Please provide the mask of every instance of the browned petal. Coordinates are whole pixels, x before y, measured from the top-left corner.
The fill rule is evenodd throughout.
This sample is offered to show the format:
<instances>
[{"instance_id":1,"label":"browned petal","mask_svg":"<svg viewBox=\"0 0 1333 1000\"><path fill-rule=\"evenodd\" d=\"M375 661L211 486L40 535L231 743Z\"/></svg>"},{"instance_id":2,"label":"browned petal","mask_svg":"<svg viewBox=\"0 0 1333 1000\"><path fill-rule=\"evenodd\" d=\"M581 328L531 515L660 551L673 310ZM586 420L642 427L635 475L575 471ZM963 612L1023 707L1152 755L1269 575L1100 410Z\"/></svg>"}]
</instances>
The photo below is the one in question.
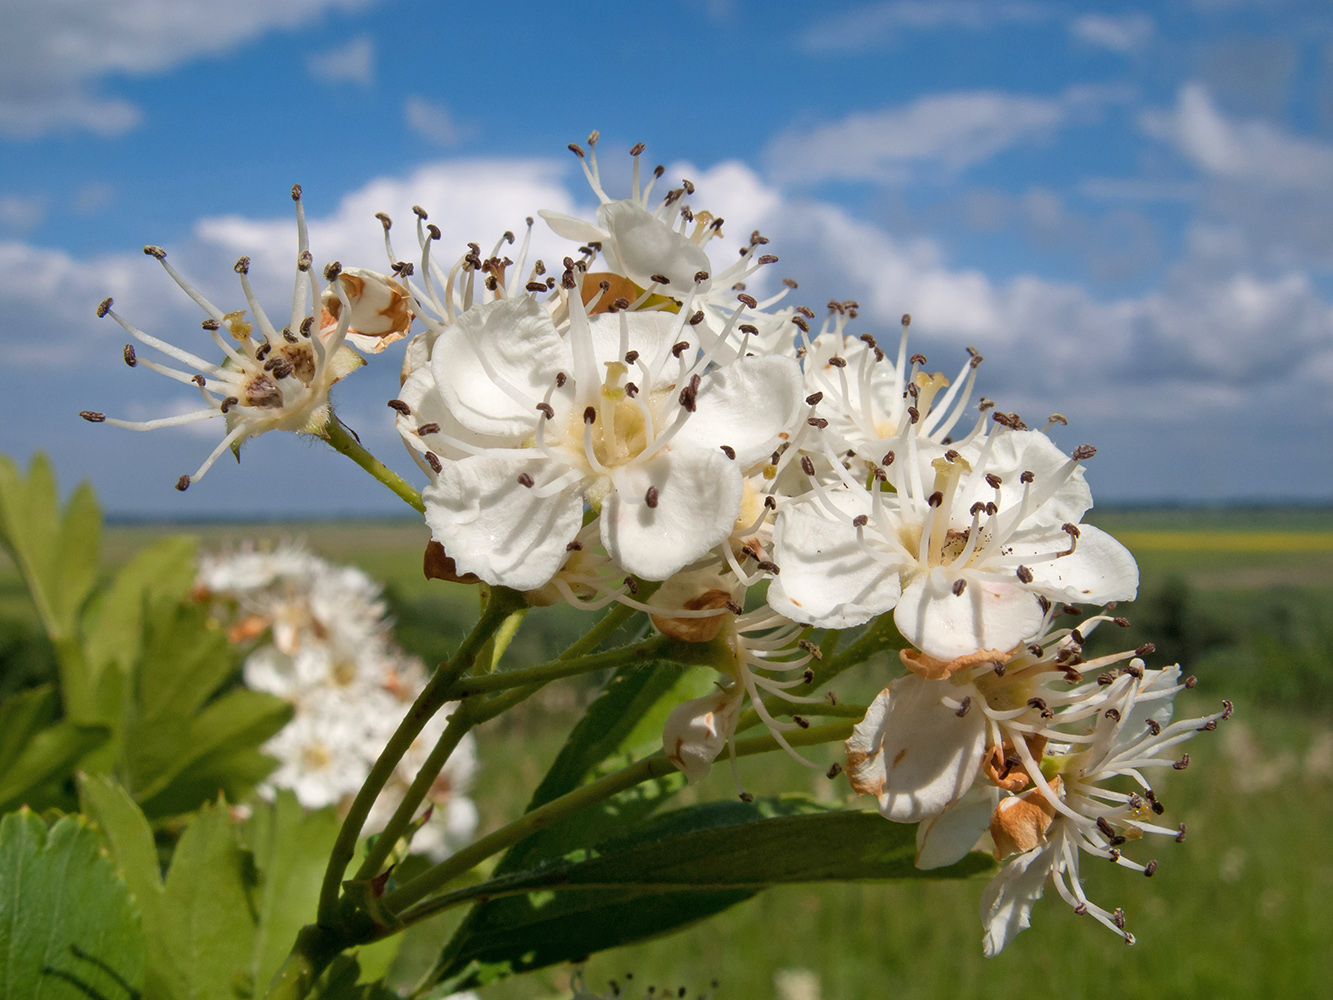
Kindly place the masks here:
<instances>
[{"instance_id":1,"label":"browned petal","mask_svg":"<svg viewBox=\"0 0 1333 1000\"><path fill-rule=\"evenodd\" d=\"M1027 785L1030 779L1025 765L1019 763L1011 767L1005 761L1014 752L1013 742L1005 741L1003 747L992 745L983 759L982 771L993 784L1002 789L1013 792L1019 791ZM1047 742L1046 737L1036 734L1025 734L1024 740L1032 754L1034 760L1040 761Z\"/></svg>"},{"instance_id":2,"label":"browned petal","mask_svg":"<svg viewBox=\"0 0 1333 1000\"><path fill-rule=\"evenodd\" d=\"M245 617L230 626L227 631L227 639L234 644L238 644L257 637L267 629L272 621L268 618L257 614Z\"/></svg>"},{"instance_id":3,"label":"browned petal","mask_svg":"<svg viewBox=\"0 0 1333 1000\"><path fill-rule=\"evenodd\" d=\"M726 614L694 618L672 618L654 614L650 616L654 627L668 637L689 642L709 642L717 636L727 618ZM703 594L684 603L684 608L691 611L721 609L732 599L730 592L720 589L710 589Z\"/></svg>"},{"instance_id":4,"label":"browned petal","mask_svg":"<svg viewBox=\"0 0 1333 1000\"><path fill-rule=\"evenodd\" d=\"M1002 799L994 811L990 823L990 830L995 846L994 856L997 860L1038 847L1046 842L1046 834L1054 818L1055 810L1042 793L1035 789L1018 797ZM1058 777L1051 781L1052 790L1058 793L1060 785Z\"/></svg>"},{"instance_id":5,"label":"browned petal","mask_svg":"<svg viewBox=\"0 0 1333 1000\"><path fill-rule=\"evenodd\" d=\"M1016 652L1017 648L1006 652L994 649L980 650L949 661L939 660L924 653L910 648L900 650L900 659L907 668L927 680L938 680L948 678L960 670L983 663L1006 661Z\"/></svg>"},{"instance_id":6,"label":"browned petal","mask_svg":"<svg viewBox=\"0 0 1333 1000\"><path fill-rule=\"evenodd\" d=\"M454 560L446 554L442 545L431 539L425 550L423 564L424 575L428 579L440 579L449 582L468 584L480 583L479 577L472 573L459 574Z\"/></svg>"},{"instance_id":7,"label":"browned petal","mask_svg":"<svg viewBox=\"0 0 1333 1000\"><path fill-rule=\"evenodd\" d=\"M590 315L608 312L617 298L624 298L633 303L642 294L642 290L630 279L610 272L596 272L585 275L581 292L582 301L586 305L599 294L601 282L607 282L610 286L594 307L588 311Z\"/></svg>"}]
</instances>

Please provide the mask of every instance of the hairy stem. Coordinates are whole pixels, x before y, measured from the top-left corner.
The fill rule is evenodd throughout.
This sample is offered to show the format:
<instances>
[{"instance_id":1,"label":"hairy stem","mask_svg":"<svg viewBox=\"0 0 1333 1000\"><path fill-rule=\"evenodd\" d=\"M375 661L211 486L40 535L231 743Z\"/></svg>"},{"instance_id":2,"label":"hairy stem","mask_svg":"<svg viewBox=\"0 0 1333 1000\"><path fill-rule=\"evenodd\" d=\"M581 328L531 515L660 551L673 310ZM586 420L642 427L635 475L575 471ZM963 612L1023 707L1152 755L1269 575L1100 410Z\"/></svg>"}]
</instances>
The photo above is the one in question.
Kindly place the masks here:
<instances>
[{"instance_id":1,"label":"hairy stem","mask_svg":"<svg viewBox=\"0 0 1333 1000\"><path fill-rule=\"evenodd\" d=\"M424 503L418 491L369 452L356 437L335 415L331 415L319 436L338 452L347 456L419 513L425 513Z\"/></svg>"}]
</instances>

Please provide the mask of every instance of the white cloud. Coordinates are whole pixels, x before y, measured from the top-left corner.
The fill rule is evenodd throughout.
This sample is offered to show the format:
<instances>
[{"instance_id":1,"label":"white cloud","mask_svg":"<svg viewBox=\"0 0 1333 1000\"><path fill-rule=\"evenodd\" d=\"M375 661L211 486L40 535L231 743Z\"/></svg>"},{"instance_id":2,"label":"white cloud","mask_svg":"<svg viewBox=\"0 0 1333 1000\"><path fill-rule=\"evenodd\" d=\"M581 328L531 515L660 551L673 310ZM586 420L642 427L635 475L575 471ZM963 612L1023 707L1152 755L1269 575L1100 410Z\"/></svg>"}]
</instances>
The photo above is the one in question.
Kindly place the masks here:
<instances>
[{"instance_id":1,"label":"white cloud","mask_svg":"<svg viewBox=\"0 0 1333 1000\"><path fill-rule=\"evenodd\" d=\"M1133 54L1142 51L1152 39L1155 33L1155 23L1151 17L1141 12L1120 16L1089 14L1081 16L1071 22L1069 30L1075 38L1085 43L1125 54Z\"/></svg>"},{"instance_id":2,"label":"white cloud","mask_svg":"<svg viewBox=\"0 0 1333 1000\"><path fill-rule=\"evenodd\" d=\"M1201 171L1216 178L1271 188L1326 193L1333 182L1333 145L1299 136L1263 120L1235 120L1225 115L1213 102L1207 90L1196 82L1181 87L1174 110L1147 112L1140 119L1145 132L1172 144Z\"/></svg>"},{"instance_id":3,"label":"white cloud","mask_svg":"<svg viewBox=\"0 0 1333 1000\"><path fill-rule=\"evenodd\" d=\"M219 54L270 30L295 28L315 19L329 9L355 9L375 0L233 0L225 5L206 0L45 0L41 3L6 4L4 32L0 32L0 132L22 137L63 129L84 129L105 135L121 134L140 122L142 112L130 102L100 92L100 79L111 73L145 75L169 69L195 57Z\"/></svg>"},{"instance_id":4,"label":"white cloud","mask_svg":"<svg viewBox=\"0 0 1333 1000\"><path fill-rule=\"evenodd\" d=\"M373 40L363 35L353 39L345 45L311 55L307 60L307 70L313 78L328 82L347 82L370 85L374 79L375 50Z\"/></svg>"},{"instance_id":5,"label":"white cloud","mask_svg":"<svg viewBox=\"0 0 1333 1000\"><path fill-rule=\"evenodd\" d=\"M811 27L802 38L803 47L813 51L845 51L872 48L893 40L904 32L915 30L948 29L985 30L1010 22L1038 22L1051 16L1050 5L1019 0L893 0L889 2L859 7L828 19Z\"/></svg>"},{"instance_id":6,"label":"white cloud","mask_svg":"<svg viewBox=\"0 0 1333 1000\"><path fill-rule=\"evenodd\" d=\"M1089 177L1079 182L1078 189L1080 194L1090 198L1143 202L1166 201L1188 201L1198 198L1202 190L1197 183L1186 181L1159 180L1136 178Z\"/></svg>"},{"instance_id":7,"label":"white cloud","mask_svg":"<svg viewBox=\"0 0 1333 1000\"><path fill-rule=\"evenodd\" d=\"M404 106L404 113L408 126L414 131L434 144L443 147L455 146L463 136L458 124L447 106L440 102L427 99L417 95L407 97Z\"/></svg>"},{"instance_id":8,"label":"white cloud","mask_svg":"<svg viewBox=\"0 0 1333 1000\"><path fill-rule=\"evenodd\" d=\"M987 90L931 94L904 105L855 114L840 121L780 135L767 146L766 155L774 175L782 180L816 181L830 179L901 181L913 175L913 168L927 167L956 173L1022 143L1045 141L1060 127L1124 96L1120 91L1076 87L1056 97L1042 97Z\"/></svg>"},{"instance_id":9,"label":"white cloud","mask_svg":"<svg viewBox=\"0 0 1333 1000\"><path fill-rule=\"evenodd\" d=\"M0 227L15 233L22 233L34 228L44 220L47 209L47 199L41 195L20 196L16 195L0 195Z\"/></svg>"}]
</instances>

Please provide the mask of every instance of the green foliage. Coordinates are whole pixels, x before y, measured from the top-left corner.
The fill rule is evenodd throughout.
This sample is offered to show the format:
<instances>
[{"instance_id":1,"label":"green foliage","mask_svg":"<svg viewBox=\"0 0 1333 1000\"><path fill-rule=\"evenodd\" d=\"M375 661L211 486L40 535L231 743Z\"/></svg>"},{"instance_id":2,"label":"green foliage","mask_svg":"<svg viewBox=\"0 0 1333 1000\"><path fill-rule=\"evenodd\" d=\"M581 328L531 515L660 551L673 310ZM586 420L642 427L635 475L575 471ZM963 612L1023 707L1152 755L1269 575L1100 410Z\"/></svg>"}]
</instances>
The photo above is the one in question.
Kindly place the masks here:
<instances>
[{"instance_id":1,"label":"green foliage","mask_svg":"<svg viewBox=\"0 0 1333 1000\"><path fill-rule=\"evenodd\" d=\"M99 847L98 835L81 817L65 816L50 827L25 808L0 819L0 946L0 996L33 1000L85 1000L89 997L137 999L144 983L145 939L138 912L123 881Z\"/></svg>"},{"instance_id":2,"label":"green foliage","mask_svg":"<svg viewBox=\"0 0 1333 1000\"><path fill-rule=\"evenodd\" d=\"M446 950L435 975L451 989L481 986L507 975L565 961L582 959L597 951L655 937L717 913L774 885L828 881L896 880L966 876L994 867L979 854L948 870L922 873L914 867L915 830L909 826L887 823L878 814L835 810L798 797L750 802L712 802L664 814L628 836L601 844L595 851L575 850L561 861L484 884L477 891L498 894L529 890L527 894L494 901Z\"/></svg>"},{"instance_id":3,"label":"green foliage","mask_svg":"<svg viewBox=\"0 0 1333 1000\"><path fill-rule=\"evenodd\" d=\"M237 659L225 637L188 595L194 578L194 541L170 537L138 553L102 588L96 587L100 516L90 489L81 486L61 514L50 464L38 456L25 479L8 460L0 458L0 539L13 557L57 655L64 719L57 719L53 688L36 688L0 702L0 810L22 803L72 805L67 783L75 770L114 774L154 819L191 811L222 791L234 801L244 796L272 767L257 748L289 720L292 708L280 698L235 687Z\"/></svg>"}]
</instances>

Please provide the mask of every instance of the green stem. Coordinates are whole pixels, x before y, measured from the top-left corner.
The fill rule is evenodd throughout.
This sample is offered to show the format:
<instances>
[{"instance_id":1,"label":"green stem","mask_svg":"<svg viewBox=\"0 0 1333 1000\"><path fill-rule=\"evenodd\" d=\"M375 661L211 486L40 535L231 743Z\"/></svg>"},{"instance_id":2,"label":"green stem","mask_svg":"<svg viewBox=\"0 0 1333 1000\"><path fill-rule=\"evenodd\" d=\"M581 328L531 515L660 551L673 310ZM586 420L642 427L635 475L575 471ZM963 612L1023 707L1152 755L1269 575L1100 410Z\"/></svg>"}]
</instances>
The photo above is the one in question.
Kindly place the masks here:
<instances>
[{"instance_id":1,"label":"green stem","mask_svg":"<svg viewBox=\"0 0 1333 1000\"><path fill-rule=\"evenodd\" d=\"M412 821L418 808L424 800L452 752L474 724L468 716L465 708L460 707L450 719L445 730L421 767L392 816L383 829L354 877L358 881L374 878Z\"/></svg>"},{"instance_id":2,"label":"green stem","mask_svg":"<svg viewBox=\"0 0 1333 1000\"><path fill-rule=\"evenodd\" d=\"M341 880L355 853L355 847L366 819L378 795L426 723L448 699L447 691L462 673L473 665L477 653L513 611L524 603L522 595L505 587L492 589L490 598L477 623L450 660L438 667L389 741L358 792L340 830L326 869L321 889L318 914L320 923L325 924L334 919Z\"/></svg>"},{"instance_id":3,"label":"green stem","mask_svg":"<svg viewBox=\"0 0 1333 1000\"><path fill-rule=\"evenodd\" d=\"M267 1000L301 1000L309 994L319 976L343 948L324 928L308 924L298 934L295 946L270 983L264 995Z\"/></svg>"},{"instance_id":4,"label":"green stem","mask_svg":"<svg viewBox=\"0 0 1333 1000\"><path fill-rule=\"evenodd\" d=\"M371 454L335 415L331 415L320 435L335 450L348 457L417 511L424 514L425 508L420 493L412 486Z\"/></svg>"},{"instance_id":5,"label":"green stem","mask_svg":"<svg viewBox=\"0 0 1333 1000\"><path fill-rule=\"evenodd\" d=\"M659 635L634 644L598 653L555 660L539 666L483 676L471 676L463 678L448 691L449 699L463 699L477 694L503 690L539 683L543 684L554 680L622 665L633 660L646 660L652 658L672 641L667 637Z\"/></svg>"},{"instance_id":6,"label":"green stem","mask_svg":"<svg viewBox=\"0 0 1333 1000\"><path fill-rule=\"evenodd\" d=\"M645 781L672 773L675 769L662 752L658 752L627 767L581 787L532 810L508 825L482 838L444 862L435 866L383 897L382 904L387 911L400 914L399 919L406 922L408 908L486 859L564 818ZM838 722L799 731L788 735L791 745L813 745L847 739L852 730L851 722ZM771 734L736 741L736 756L746 756L780 749ZM421 919L433 912L423 906L412 909L413 919Z\"/></svg>"}]
</instances>

